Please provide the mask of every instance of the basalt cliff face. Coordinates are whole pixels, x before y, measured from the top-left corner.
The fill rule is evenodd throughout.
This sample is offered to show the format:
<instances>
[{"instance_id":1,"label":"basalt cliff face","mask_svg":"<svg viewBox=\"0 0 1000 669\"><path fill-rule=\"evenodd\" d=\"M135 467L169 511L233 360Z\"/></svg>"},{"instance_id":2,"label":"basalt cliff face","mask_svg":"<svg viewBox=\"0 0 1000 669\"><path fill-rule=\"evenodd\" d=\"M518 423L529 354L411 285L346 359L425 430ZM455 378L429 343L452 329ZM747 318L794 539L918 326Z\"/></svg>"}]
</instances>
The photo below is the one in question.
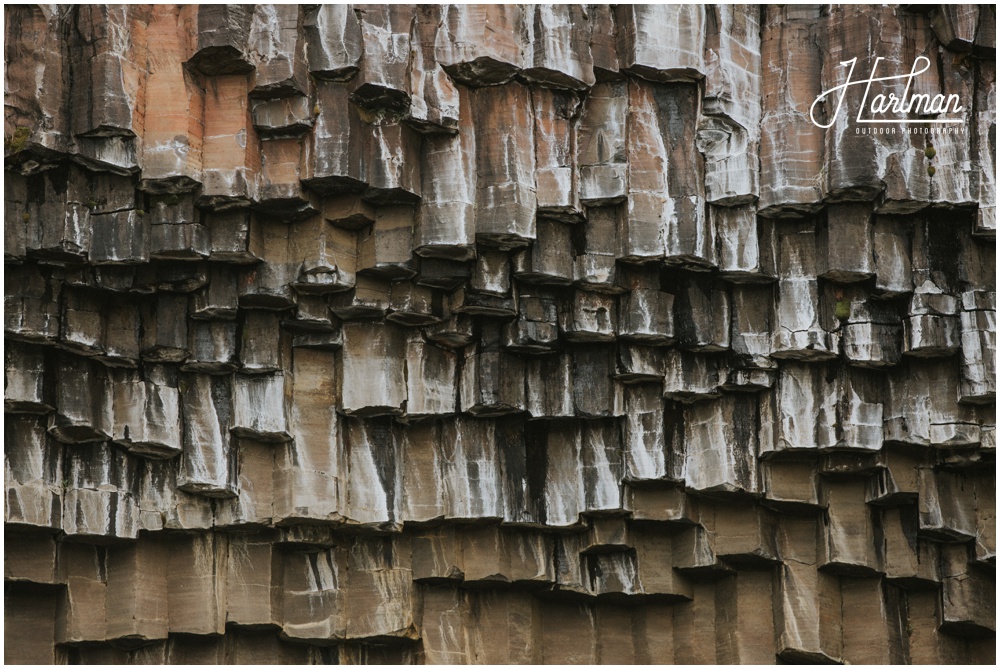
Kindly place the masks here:
<instances>
[{"instance_id":1,"label":"basalt cliff face","mask_svg":"<svg viewBox=\"0 0 1000 669\"><path fill-rule=\"evenodd\" d=\"M759 663L817 661L876 663L995 662L995 6L961 6L237 5L5 6L5 650L7 662L207 663ZM864 124L876 94L926 103ZM853 81L925 70L917 76L839 88L854 57ZM918 118L938 94L957 105Z\"/></svg>"}]
</instances>

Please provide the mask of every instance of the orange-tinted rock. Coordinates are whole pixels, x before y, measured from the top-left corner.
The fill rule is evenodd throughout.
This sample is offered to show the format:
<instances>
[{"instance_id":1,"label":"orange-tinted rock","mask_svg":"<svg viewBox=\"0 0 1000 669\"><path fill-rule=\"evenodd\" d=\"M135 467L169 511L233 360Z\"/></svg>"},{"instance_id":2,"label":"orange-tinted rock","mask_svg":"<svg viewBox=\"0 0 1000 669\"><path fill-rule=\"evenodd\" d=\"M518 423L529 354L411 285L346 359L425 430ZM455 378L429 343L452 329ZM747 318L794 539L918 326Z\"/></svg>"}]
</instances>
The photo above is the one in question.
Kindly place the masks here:
<instances>
[{"instance_id":1,"label":"orange-tinted rock","mask_svg":"<svg viewBox=\"0 0 1000 669\"><path fill-rule=\"evenodd\" d=\"M4 134L13 140L5 143L5 161L19 163L33 154L54 158L56 154L68 150L71 143L70 113L68 76L69 66L68 42L63 36L73 19L72 13L55 7L22 5L10 8L5 13L5 40L7 45L5 61L7 73L4 95Z\"/></svg>"},{"instance_id":2,"label":"orange-tinted rock","mask_svg":"<svg viewBox=\"0 0 1000 669\"><path fill-rule=\"evenodd\" d=\"M6 658L47 663L804 662L989 663L995 659L992 595L995 555L994 8L558 6L138 6L5 8L5 382ZM896 75L924 56L931 65L911 91L958 96L962 132L861 133L855 115L809 106L855 56L858 76L873 56Z\"/></svg>"},{"instance_id":3,"label":"orange-tinted rock","mask_svg":"<svg viewBox=\"0 0 1000 669\"><path fill-rule=\"evenodd\" d=\"M153 6L147 33L148 57L148 74L146 80L147 97L156 103L146 105L142 137L142 149L143 187L153 192L193 190L202 180L202 146L204 138L203 118L205 102L205 93L201 82L184 66L190 35L183 27L194 20L195 8L164 5Z\"/></svg>"},{"instance_id":4,"label":"orange-tinted rock","mask_svg":"<svg viewBox=\"0 0 1000 669\"><path fill-rule=\"evenodd\" d=\"M524 245L535 237L535 214L537 203L534 175L536 165L530 91L517 82L500 87L489 87L470 91L473 119L477 127L476 144L477 169L478 173L476 203L476 239L492 245L516 247Z\"/></svg>"},{"instance_id":5,"label":"orange-tinted rock","mask_svg":"<svg viewBox=\"0 0 1000 669\"><path fill-rule=\"evenodd\" d=\"M760 203L761 213L768 216L795 215L819 210L822 194L819 176L824 154L824 131L810 121L810 112L814 99L822 92L821 77L823 62L819 49L815 45L818 38L820 10L814 6L767 8L762 21L761 44L762 77L761 160Z\"/></svg>"}]
</instances>

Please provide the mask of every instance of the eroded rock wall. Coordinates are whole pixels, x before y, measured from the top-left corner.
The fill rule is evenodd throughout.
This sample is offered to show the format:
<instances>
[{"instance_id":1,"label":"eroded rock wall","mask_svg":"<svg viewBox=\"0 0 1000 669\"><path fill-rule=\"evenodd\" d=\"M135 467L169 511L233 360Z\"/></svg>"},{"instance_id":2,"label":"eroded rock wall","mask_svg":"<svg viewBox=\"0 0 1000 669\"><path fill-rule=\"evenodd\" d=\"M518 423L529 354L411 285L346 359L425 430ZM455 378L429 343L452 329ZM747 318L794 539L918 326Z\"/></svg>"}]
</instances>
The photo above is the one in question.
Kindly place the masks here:
<instances>
[{"instance_id":1,"label":"eroded rock wall","mask_svg":"<svg viewBox=\"0 0 1000 669\"><path fill-rule=\"evenodd\" d=\"M5 12L5 650L7 662L160 663L759 663L814 661L878 663L993 663L995 627L995 7L373 5L11 6ZM906 71L917 56L932 63L916 92L960 96L963 132L947 135L857 134L847 113L823 128L809 120L814 98L843 79L838 63L854 56Z\"/></svg>"}]
</instances>

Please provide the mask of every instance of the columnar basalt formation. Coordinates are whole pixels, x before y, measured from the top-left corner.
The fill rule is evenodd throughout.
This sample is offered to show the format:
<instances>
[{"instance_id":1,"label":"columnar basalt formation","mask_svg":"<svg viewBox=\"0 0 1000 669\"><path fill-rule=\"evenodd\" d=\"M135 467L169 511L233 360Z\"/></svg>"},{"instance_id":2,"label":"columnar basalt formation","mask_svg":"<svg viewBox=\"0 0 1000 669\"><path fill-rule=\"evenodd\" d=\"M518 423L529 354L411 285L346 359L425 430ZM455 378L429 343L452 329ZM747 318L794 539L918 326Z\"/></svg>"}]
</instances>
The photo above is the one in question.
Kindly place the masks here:
<instances>
[{"instance_id":1,"label":"columnar basalt formation","mask_svg":"<svg viewBox=\"0 0 1000 669\"><path fill-rule=\"evenodd\" d=\"M992 663L995 659L995 7L360 5L69 6L9 5L5 12L5 656L8 662L153 663L775 663ZM916 61L930 65L911 87L886 83L884 94L958 96L961 113L862 127L855 121L863 86L813 107L819 94L844 82L844 61L857 57L856 81L881 57L878 74L908 74Z\"/></svg>"}]
</instances>

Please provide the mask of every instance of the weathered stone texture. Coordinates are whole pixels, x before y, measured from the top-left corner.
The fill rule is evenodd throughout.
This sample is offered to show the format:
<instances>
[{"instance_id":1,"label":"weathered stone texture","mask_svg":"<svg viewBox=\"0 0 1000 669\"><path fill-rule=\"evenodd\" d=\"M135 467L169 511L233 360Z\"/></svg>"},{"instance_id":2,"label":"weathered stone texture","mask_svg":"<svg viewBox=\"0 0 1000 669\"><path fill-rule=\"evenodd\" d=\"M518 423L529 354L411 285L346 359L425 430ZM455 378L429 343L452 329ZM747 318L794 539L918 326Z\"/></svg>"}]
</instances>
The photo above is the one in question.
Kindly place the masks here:
<instances>
[{"instance_id":1,"label":"weathered stone texture","mask_svg":"<svg viewBox=\"0 0 1000 669\"><path fill-rule=\"evenodd\" d=\"M5 6L5 658L12 663L991 663L995 661L995 207L995 10L994 6L272 5ZM855 77L908 73L916 61L929 66L910 86L898 79L870 93L957 96L960 113L910 113L906 124L858 124L863 85L814 105L820 93L843 83L852 57Z\"/></svg>"}]
</instances>

